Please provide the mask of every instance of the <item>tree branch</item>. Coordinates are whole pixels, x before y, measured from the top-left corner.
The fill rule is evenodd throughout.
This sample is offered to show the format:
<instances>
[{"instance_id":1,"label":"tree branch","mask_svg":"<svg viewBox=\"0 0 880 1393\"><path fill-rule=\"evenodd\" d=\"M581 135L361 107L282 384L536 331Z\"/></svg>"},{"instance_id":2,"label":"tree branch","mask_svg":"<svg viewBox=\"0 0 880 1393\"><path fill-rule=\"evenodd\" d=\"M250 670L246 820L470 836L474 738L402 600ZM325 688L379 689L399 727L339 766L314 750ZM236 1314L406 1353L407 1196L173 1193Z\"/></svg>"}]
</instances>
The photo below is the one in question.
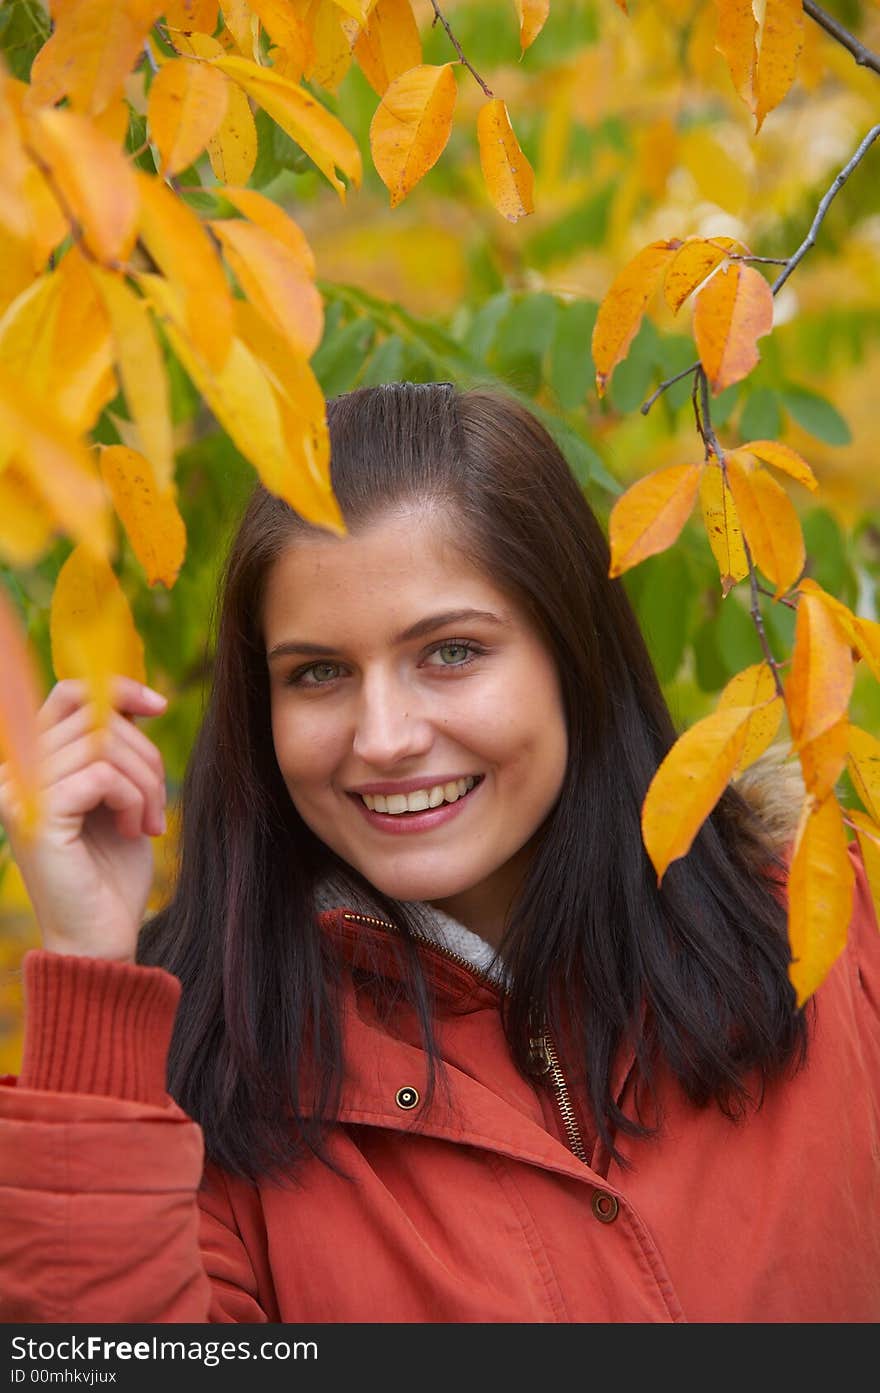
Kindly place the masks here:
<instances>
[{"instance_id":1,"label":"tree branch","mask_svg":"<svg viewBox=\"0 0 880 1393\"><path fill-rule=\"evenodd\" d=\"M494 94L470 63L466 57L446 18L441 11L436 0L430 0L435 14L434 25L439 21L444 28L450 41L458 54L460 61L470 72L488 98L492 99Z\"/></svg>"},{"instance_id":2,"label":"tree branch","mask_svg":"<svg viewBox=\"0 0 880 1393\"><path fill-rule=\"evenodd\" d=\"M819 26L851 53L857 64L870 68L880 74L880 56L876 55L845 29L836 18L830 15L812 0L803 0L803 9Z\"/></svg>"}]
</instances>

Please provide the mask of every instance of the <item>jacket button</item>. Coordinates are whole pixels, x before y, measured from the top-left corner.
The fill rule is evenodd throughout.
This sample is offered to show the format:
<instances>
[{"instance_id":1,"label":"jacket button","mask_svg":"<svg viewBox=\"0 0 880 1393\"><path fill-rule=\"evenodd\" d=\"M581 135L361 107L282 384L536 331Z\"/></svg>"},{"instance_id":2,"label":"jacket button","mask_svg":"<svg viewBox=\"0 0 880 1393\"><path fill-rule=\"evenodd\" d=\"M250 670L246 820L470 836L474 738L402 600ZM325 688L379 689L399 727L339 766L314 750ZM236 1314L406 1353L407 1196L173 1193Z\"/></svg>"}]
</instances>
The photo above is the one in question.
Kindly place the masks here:
<instances>
[{"instance_id":1,"label":"jacket button","mask_svg":"<svg viewBox=\"0 0 880 1393\"><path fill-rule=\"evenodd\" d=\"M613 1222L617 1218L619 1211L619 1204L617 1198L609 1193L597 1190L592 1196L592 1209L595 1216L600 1222L608 1224Z\"/></svg>"},{"instance_id":2,"label":"jacket button","mask_svg":"<svg viewBox=\"0 0 880 1393\"><path fill-rule=\"evenodd\" d=\"M395 1100L398 1107L405 1110L411 1110L417 1106L419 1102L419 1093L413 1086L406 1086L401 1088L397 1091Z\"/></svg>"}]
</instances>

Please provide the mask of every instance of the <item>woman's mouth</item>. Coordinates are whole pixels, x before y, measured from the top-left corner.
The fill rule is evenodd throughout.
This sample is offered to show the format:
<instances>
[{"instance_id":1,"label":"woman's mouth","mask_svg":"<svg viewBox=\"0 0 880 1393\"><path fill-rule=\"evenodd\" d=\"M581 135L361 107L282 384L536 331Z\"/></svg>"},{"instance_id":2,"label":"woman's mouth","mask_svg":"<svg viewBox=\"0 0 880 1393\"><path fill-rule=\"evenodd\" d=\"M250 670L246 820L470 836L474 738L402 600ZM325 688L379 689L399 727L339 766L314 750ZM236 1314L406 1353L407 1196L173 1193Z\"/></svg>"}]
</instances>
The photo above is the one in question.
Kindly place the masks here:
<instances>
[{"instance_id":1,"label":"woman's mouth","mask_svg":"<svg viewBox=\"0 0 880 1393\"><path fill-rule=\"evenodd\" d=\"M372 793L351 795L370 824L388 832L426 830L447 821L460 812L483 781L483 775L470 775L443 783L425 785L408 793Z\"/></svg>"}]
</instances>

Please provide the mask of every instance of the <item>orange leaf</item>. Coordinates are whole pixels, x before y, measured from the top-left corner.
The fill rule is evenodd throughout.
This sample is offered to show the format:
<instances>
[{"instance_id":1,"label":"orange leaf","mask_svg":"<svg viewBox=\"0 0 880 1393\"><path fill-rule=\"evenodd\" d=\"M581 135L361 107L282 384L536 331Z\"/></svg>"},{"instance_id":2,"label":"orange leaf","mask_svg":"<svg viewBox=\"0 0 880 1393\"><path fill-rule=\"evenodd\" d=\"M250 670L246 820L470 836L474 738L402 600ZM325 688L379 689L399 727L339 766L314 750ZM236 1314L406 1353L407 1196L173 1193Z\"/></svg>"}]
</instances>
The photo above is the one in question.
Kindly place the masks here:
<instances>
[{"instance_id":1,"label":"orange leaf","mask_svg":"<svg viewBox=\"0 0 880 1393\"><path fill-rule=\"evenodd\" d=\"M741 773L758 759L774 741L780 726L785 705L778 693L772 670L765 661L745 669L730 680L719 697L716 709L720 711L740 707L748 708L751 712L747 724L743 748L733 773Z\"/></svg>"},{"instance_id":2,"label":"orange leaf","mask_svg":"<svg viewBox=\"0 0 880 1393\"><path fill-rule=\"evenodd\" d=\"M812 578L807 578L799 585L800 592L816 596L826 607L834 617L849 640L852 647L866 663L876 679L880 682L880 626L877 622L855 616L846 606L825 591Z\"/></svg>"},{"instance_id":3,"label":"orange leaf","mask_svg":"<svg viewBox=\"0 0 880 1393\"><path fill-rule=\"evenodd\" d=\"M200 31L211 35L217 26L218 14L218 0L166 0L164 7L164 14L167 25L177 28Z\"/></svg>"},{"instance_id":4,"label":"orange leaf","mask_svg":"<svg viewBox=\"0 0 880 1393\"><path fill-rule=\"evenodd\" d=\"M852 652L847 637L827 607L817 595L802 590L798 601L794 648L790 673L786 688L786 700L792 737L798 748L816 739L846 715L854 679Z\"/></svg>"},{"instance_id":5,"label":"orange leaf","mask_svg":"<svg viewBox=\"0 0 880 1393\"><path fill-rule=\"evenodd\" d=\"M542 29L549 15L550 0L515 0L516 9L519 19L521 51L528 49L538 36Z\"/></svg>"},{"instance_id":6,"label":"orange leaf","mask_svg":"<svg viewBox=\"0 0 880 1393\"><path fill-rule=\"evenodd\" d=\"M643 804L641 821L644 843L656 871L659 884L670 863L688 852L698 831L725 790L743 754L751 715L749 707L733 707L716 711L697 722L677 740L656 771Z\"/></svg>"},{"instance_id":7,"label":"orange leaf","mask_svg":"<svg viewBox=\"0 0 880 1393\"><path fill-rule=\"evenodd\" d=\"M395 78L387 88L373 117L370 128L370 144L375 167L390 193L391 207L397 206L435 163L448 142L457 95L457 89L451 63L440 66L420 65Z\"/></svg>"},{"instance_id":8,"label":"orange leaf","mask_svg":"<svg viewBox=\"0 0 880 1393\"><path fill-rule=\"evenodd\" d=\"M513 222L534 211L533 193L534 175L531 166L522 152L511 125L506 105L501 99L492 99L482 105L478 113L477 126L481 166L484 180L495 205L506 219Z\"/></svg>"},{"instance_id":9,"label":"orange leaf","mask_svg":"<svg viewBox=\"0 0 880 1393\"><path fill-rule=\"evenodd\" d=\"M766 115L780 103L792 85L799 55L803 46L803 17L802 0L765 0L763 19L758 30L758 51L754 79L754 88L751 106L756 120L756 133L760 128Z\"/></svg>"},{"instance_id":10,"label":"orange leaf","mask_svg":"<svg viewBox=\"0 0 880 1393\"><path fill-rule=\"evenodd\" d=\"M207 142L207 151L213 174L221 183L246 184L255 167L258 151L256 126L247 96L241 88L227 81L227 103L225 113L215 133ZM177 51L182 54L203 59L223 58L227 52L218 41L204 34L188 32L172 31L170 37Z\"/></svg>"},{"instance_id":11,"label":"orange leaf","mask_svg":"<svg viewBox=\"0 0 880 1393\"><path fill-rule=\"evenodd\" d=\"M132 548L146 573L148 585L152 587L160 580L168 590L174 585L184 559L186 546L186 529L175 500L173 489L160 484L148 459L123 445L100 447L99 463L102 476L109 490L117 513L124 526Z\"/></svg>"},{"instance_id":12,"label":"orange leaf","mask_svg":"<svg viewBox=\"0 0 880 1393\"><path fill-rule=\"evenodd\" d=\"M25 473L11 460L0 472L0 557L11 567L29 567L34 565L48 548L55 530L55 519Z\"/></svg>"},{"instance_id":13,"label":"orange leaf","mask_svg":"<svg viewBox=\"0 0 880 1393\"><path fill-rule=\"evenodd\" d=\"M844 947L852 911L854 884L854 872L847 850L847 841L841 811L834 796L830 796L817 806L812 798L806 802L790 871L788 929L793 960L788 974L796 990L798 1005L802 1005L819 986Z\"/></svg>"},{"instance_id":14,"label":"orange leaf","mask_svg":"<svg viewBox=\"0 0 880 1393\"><path fill-rule=\"evenodd\" d=\"M856 726L850 726L847 766L854 787L866 811L875 822L880 822L880 742L867 732Z\"/></svg>"},{"instance_id":15,"label":"orange leaf","mask_svg":"<svg viewBox=\"0 0 880 1393\"><path fill-rule=\"evenodd\" d=\"M113 343L108 316L98 295L85 256L74 246L61 260L57 273L61 284L53 347L51 392L53 401L59 412L76 429L82 432L90 430L101 411L117 393L116 377L112 369Z\"/></svg>"},{"instance_id":16,"label":"orange leaf","mask_svg":"<svg viewBox=\"0 0 880 1393\"><path fill-rule=\"evenodd\" d=\"M774 441L759 440L749 442L739 447L741 452L747 452L781 470L814 492L818 487L818 482L809 464L795 451L789 447Z\"/></svg>"},{"instance_id":17,"label":"orange leaf","mask_svg":"<svg viewBox=\"0 0 880 1393\"><path fill-rule=\"evenodd\" d=\"M54 31L34 60L31 71L31 101L50 107L66 96L75 110L91 115L102 112L116 95L137 60L151 26L164 10L160 0L86 0L77 0L76 4L52 5Z\"/></svg>"},{"instance_id":18,"label":"orange leaf","mask_svg":"<svg viewBox=\"0 0 880 1393\"><path fill-rule=\"evenodd\" d=\"M729 253L741 244L726 236L711 239L695 238L686 239L669 264L664 277L664 297L675 314L691 293L698 288L712 271L724 261Z\"/></svg>"},{"instance_id":19,"label":"orange leaf","mask_svg":"<svg viewBox=\"0 0 880 1393\"><path fill-rule=\"evenodd\" d=\"M48 170L52 183L81 229L87 246L98 260L113 264L129 255L136 238L138 210L138 193L132 168L121 150L86 117L71 110L39 109L30 113L28 119L29 142Z\"/></svg>"},{"instance_id":20,"label":"orange leaf","mask_svg":"<svg viewBox=\"0 0 880 1393\"><path fill-rule=\"evenodd\" d=\"M155 76L150 87L147 116L151 136L161 156L161 174L173 176L195 161L218 129L227 109L229 85L223 74L207 63L179 59L166 62Z\"/></svg>"},{"instance_id":21,"label":"orange leaf","mask_svg":"<svg viewBox=\"0 0 880 1393\"><path fill-rule=\"evenodd\" d=\"M146 680L142 640L137 633L127 599L114 572L106 560L96 558L79 545L71 553L58 573L50 605L50 634L53 668L58 679L73 678L86 682L96 704L99 722L103 722L109 712L112 674L124 674L142 683Z\"/></svg>"},{"instance_id":22,"label":"orange leaf","mask_svg":"<svg viewBox=\"0 0 880 1393\"><path fill-rule=\"evenodd\" d=\"M341 11L341 0L312 0L309 16L312 45L311 55L302 50L294 56L294 72L301 52L306 62L301 74L312 83L320 85L328 91L335 93L351 65L352 57L351 20L346 20ZM294 75L285 67L285 75ZM285 63L290 61L285 54Z\"/></svg>"},{"instance_id":23,"label":"orange leaf","mask_svg":"<svg viewBox=\"0 0 880 1393\"><path fill-rule=\"evenodd\" d=\"M17 614L0 585L0 651L3 655L3 680L0 684L0 757L5 761L5 774L9 781L12 796L22 810L22 826L26 838L36 828L40 813L39 737L38 714L41 701L38 669Z\"/></svg>"},{"instance_id":24,"label":"orange leaf","mask_svg":"<svg viewBox=\"0 0 880 1393\"><path fill-rule=\"evenodd\" d=\"M240 57L228 56L214 60L216 66L241 87L309 156L345 201L345 187L336 173L338 168L355 187L361 183L362 169L360 151L349 131L313 96L300 86L267 68Z\"/></svg>"},{"instance_id":25,"label":"orange leaf","mask_svg":"<svg viewBox=\"0 0 880 1393\"><path fill-rule=\"evenodd\" d=\"M314 277L316 268L314 254L301 228L276 202L255 190L247 188L225 187L222 191L223 197L234 205L249 220L269 233L289 250L309 276Z\"/></svg>"},{"instance_id":26,"label":"orange leaf","mask_svg":"<svg viewBox=\"0 0 880 1393\"><path fill-rule=\"evenodd\" d=\"M693 324L700 360L715 395L747 375L759 360L756 340L771 331L773 323L773 296L768 282L757 270L741 263L731 263L715 274L696 297Z\"/></svg>"},{"instance_id":27,"label":"orange leaf","mask_svg":"<svg viewBox=\"0 0 880 1393\"><path fill-rule=\"evenodd\" d=\"M380 97L395 78L422 63L422 47L418 27L413 13L411 0L378 0L354 45L354 55L369 83Z\"/></svg>"},{"instance_id":28,"label":"orange leaf","mask_svg":"<svg viewBox=\"0 0 880 1393\"><path fill-rule=\"evenodd\" d=\"M742 529L734 500L722 470L717 463L709 463L703 470L700 480L700 494L703 516L709 542L719 568L723 596L726 597L732 587L750 573L742 538Z\"/></svg>"},{"instance_id":29,"label":"orange leaf","mask_svg":"<svg viewBox=\"0 0 880 1393\"><path fill-rule=\"evenodd\" d=\"M764 468L752 466L749 458L737 450L727 453L725 466L729 485L736 504L744 536L757 565L776 587L775 599L796 583L802 573L806 557L803 535L799 517L786 492Z\"/></svg>"},{"instance_id":30,"label":"orange leaf","mask_svg":"<svg viewBox=\"0 0 880 1393\"><path fill-rule=\"evenodd\" d=\"M615 503L609 519L609 537L611 552L610 576L616 577L649 556L664 550L676 540L689 516L698 490L703 465L674 466L655 472L636 482Z\"/></svg>"},{"instance_id":31,"label":"orange leaf","mask_svg":"<svg viewBox=\"0 0 880 1393\"><path fill-rule=\"evenodd\" d=\"M849 721L844 717L813 740L801 745L798 752L806 789L819 802L833 792L846 763L849 732Z\"/></svg>"},{"instance_id":32,"label":"orange leaf","mask_svg":"<svg viewBox=\"0 0 880 1393\"><path fill-rule=\"evenodd\" d=\"M118 373L131 417L137 427L144 451L151 462L161 489L169 488L173 476L174 456L169 387L164 360L147 303L131 289L123 277L94 268L93 276L111 325Z\"/></svg>"},{"instance_id":33,"label":"orange leaf","mask_svg":"<svg viewBox=\"0 0 880 1393\"><path fill-rule=\"evenodd\" d=\"M232 333L232 298L223 268L208 234L196 214L160 180L139 172L137 177L141 200L140 234L152 258L169 280L181 288L184 298L186 321L194 343L213 367L221 367L229 350Z\"/></svg>"},{"instance_id":34,"label":"orange leaf","mask_svg":"<svg viewBox=\"0 0 880 1393\"><path fill-rule=\"evenodd\" d=\"M757 24L751 0L716 0L718 11L718 38L717 47L726 59L735 88L742 98L751 106L757 51Z\"/></svg>"},{"instance_id":35,"label":"orange leaf","mask_svg":"<svg viewBox=\"0 0 880 1393\"><path fill-rule=\"evenodd\" d=\"M294 350L308 357L314 352L321 340L323 329L323 301L311 277L288 247L263 228L241 220L214 220L210 225L223 246L227 262L249 300L285 334Z\"/></svg>"},{"instance_id":36,"label":"orange leaf","mask_svg":"<svg viewBox=\"0 0 880 1393\"><path fill-rule=\"evenodd\" d=\"M641 251L618 274L600 305L592 336L592 354L596 371L597 392L602 396L615 366L624 358L639 327L647 304L654 293L673 255L682 244L677 240L653 242Z\"/></svg>"}]
</instances>

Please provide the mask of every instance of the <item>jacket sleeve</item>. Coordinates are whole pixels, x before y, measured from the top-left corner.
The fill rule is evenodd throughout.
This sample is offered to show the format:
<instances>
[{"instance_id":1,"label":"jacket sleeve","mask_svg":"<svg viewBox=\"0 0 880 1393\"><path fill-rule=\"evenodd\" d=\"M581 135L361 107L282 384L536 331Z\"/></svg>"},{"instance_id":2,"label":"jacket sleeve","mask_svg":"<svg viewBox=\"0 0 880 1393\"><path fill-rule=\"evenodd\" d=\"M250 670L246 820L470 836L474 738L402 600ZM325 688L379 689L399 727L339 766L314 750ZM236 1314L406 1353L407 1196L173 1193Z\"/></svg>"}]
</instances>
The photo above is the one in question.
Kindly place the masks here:
<instances>
[{"instance_id":1,"label":"jacket sleeve","mask_svg":"<svg viewBox=\"0 0 880 1393\"><path fill-rule=\"evenodd\" d=\"M203 1144L201 1130L165 1093L166 1056L181 986L164 970L33 951L24 955L26 1033L21 1075L0 1085L0 1319L4 1322L263 1322L272 1317L260 1302L252 1265L240 1236L222 1177L212 1170L203 1178Z\"/></svg>"}]
</instances>

